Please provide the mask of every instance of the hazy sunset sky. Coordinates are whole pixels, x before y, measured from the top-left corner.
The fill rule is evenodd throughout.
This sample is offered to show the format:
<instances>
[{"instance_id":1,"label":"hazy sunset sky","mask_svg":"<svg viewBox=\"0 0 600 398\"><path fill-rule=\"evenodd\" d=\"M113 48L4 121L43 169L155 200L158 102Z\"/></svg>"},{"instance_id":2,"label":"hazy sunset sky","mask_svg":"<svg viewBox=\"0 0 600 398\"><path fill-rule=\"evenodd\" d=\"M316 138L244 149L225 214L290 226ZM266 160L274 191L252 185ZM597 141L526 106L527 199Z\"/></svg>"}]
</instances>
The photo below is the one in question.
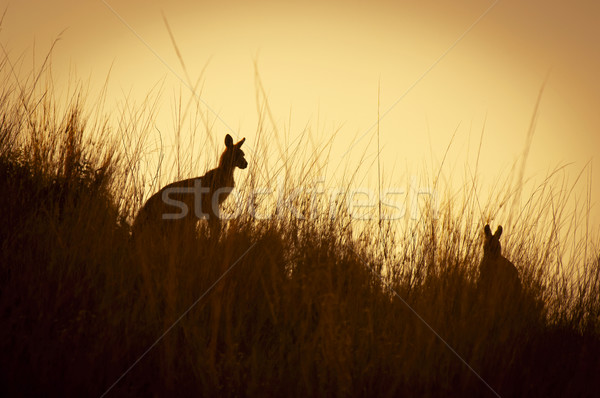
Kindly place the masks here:
<instances>
[{"instance_id":1,"label":"hazy sunset sky","mask_svg":"<svg viewBox=\"0 0 600 398\"><path fill-rule=\"evenodd\" d=\"M366 136L351 149L350 156L378 152L371 128L377 120L377 92L381 85L381 135L381 159L388 183L402 183L407 177L403 170L429 163L436 170L456 129L456 134L443 171L464 177L464 163L475 163L481 130L485 127L478 175L482 182L491 184L521 156L539 91L547 77L526 175L540 182L551 168L571 163L566 172L573 180L590 159L593 163L593 202L600 199L600 171L597 158L600 153L600 1L505 1L469 0L447 1L304 1L300 2L248 1L80 1L3 0L2 7L7 9L0 33L0 42L13 61L25 56L23 65L31 65L33 53L38 67L54 39L63 33L52 55L52 70L58 82L66 85L71 75L90 82L92 92L103 84L112 65L107 103L116 103L127 97L139 102L158 84L162 84L159 124L165 135L173 125L173 99L185 90L185 77L162 16L167 19L193 82L206 64L201 99L220 115L213 132L219 137L232 130L237 137L245 136L251 150L257 121L254 65L256 61L275 121L287 126L292 112L290 135L295 137L309 122L325 135L340 128L330 160L338 163L354 138Z\"/></svg>"}]
</instances>

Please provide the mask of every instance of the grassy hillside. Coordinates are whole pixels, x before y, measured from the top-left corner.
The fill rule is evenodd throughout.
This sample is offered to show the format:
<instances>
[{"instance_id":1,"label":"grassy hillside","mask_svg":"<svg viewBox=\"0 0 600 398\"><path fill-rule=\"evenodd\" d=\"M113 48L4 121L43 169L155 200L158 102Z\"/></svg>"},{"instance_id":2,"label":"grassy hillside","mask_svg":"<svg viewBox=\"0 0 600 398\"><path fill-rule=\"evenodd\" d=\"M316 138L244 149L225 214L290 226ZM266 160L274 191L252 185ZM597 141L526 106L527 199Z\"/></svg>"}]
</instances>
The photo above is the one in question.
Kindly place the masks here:
<instances>
[{"instance_id":1,"label":"grassy hillside","mask_svg":"<svg viewBox=\"0 0 600 398\"><path fill-rule=\"evenodd\" d=\"M578 248L571 257L577 267L566 267L561 242L533 233L563 222L541 196L513 226L505 250L520 271L524 295L518 299L490 300L476 287L483 223L469 215L480 204L489 215L497 203L476 204L468 190L462 199L441 203L438 216L427 213L398 233L391 222L356 225L344 208L316 201L310 193L294 196L299 212L317 215L303 218L287 213L259 221L247 209L227 223L221 239L144 236L133 242L128 229L144 188L129 154L123 153L118 138L128 131L112 130L89 114L80 96L74 94L70 106L60 111L47 89L40 90L35 79L14 84L9 72L0 91L0 207L3 216L0 225L0 389L5 395L116 396L201 396L598 396L600 390L600 261L597 250ZM315 168L295 166L291 157L284 162L297 176L286 180L291 188L300 187ZM264 174L257 156L251 160L247 190ZM266 149L258 142L256 154Z\"/></svg>"}]
</instances>

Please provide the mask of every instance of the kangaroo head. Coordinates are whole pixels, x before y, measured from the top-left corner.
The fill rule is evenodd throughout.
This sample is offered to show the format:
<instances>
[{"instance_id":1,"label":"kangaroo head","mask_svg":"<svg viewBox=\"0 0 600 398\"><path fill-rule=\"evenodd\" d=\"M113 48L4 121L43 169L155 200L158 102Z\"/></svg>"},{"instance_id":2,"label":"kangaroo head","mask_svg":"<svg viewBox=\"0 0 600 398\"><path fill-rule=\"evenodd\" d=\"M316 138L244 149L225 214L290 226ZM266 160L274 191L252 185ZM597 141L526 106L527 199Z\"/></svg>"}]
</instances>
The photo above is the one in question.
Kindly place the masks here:
<instances>
[{"instance_id":1,"label":"kangaroo head","mask_svg":"<svg viewBox=\"0 0 600 398\"><path fill-rule=\"evenodd\" d=\"M240 149L246 138L244 138L234 145L231 135L227 134L225 138L225 144L226 148L222 155L219 163L219 167L223 168L232 169L236 167L244 169L248 166L248 162L246 161L244 152Z\"/></svg>"},{"instance_id":2,"label":"kangaroo head","mask_svg":"<svg viewBox=\"0 0 600 398\"><path fill-rule=\"evenodd\" d=\"M489 256L496 257L501 256L501 245L499 240L503 230L501 226L499 226L493 236L489 225L486 225L484 229L485 236L484 237L484 242L483 246L484 250L484 256Z\"/></svg>"}]
</instances>

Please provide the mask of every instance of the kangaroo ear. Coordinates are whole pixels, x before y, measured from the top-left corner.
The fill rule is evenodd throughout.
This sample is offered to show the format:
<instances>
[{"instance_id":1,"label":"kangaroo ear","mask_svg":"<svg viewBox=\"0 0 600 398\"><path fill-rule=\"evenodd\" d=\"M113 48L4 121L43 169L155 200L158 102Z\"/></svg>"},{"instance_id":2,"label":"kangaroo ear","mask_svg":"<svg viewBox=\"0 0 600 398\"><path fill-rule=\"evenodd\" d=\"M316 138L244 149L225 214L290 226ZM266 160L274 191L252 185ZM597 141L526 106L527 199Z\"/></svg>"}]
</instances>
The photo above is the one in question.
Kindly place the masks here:
<instances>
[{"instance_id":1,"label":"kangaroo ear","mask_svg":"<svg viewBox=\"0 0 600 398\"><path fill-rule=\"evenodd\" d=\"M485 237L489 239L492 235L491 230L489 224L486 224L484 228Z\"/></svg>"},{"instance_id":2,"label":"kangaroo ear","mask_svg":"<svg viewBox=\"0 0 600 398\"><path fill-rule=\"evenodd\" d=\"M242 145L245 141L245 137L243 138L241 138L243 139L239 141L236 145L238 148L242 146Z\"/></svg>"},{"instance_id":3,"label":"kangaroo ear","mask_svg":"<svg viewBox=\"0 0 600 398\"><path fill-rule=\"evenodd\" d=\"M228 133L225 138L225 144L228 148L233 146L233 142L232 138Z\"/></svg>"},{"instance_id":4,"label":"kangaroo ear","mask_svg":"<svg viewBox=\"0 0 600 398\"><path fill-rule=\"evenodd\" d=\"M498 240L502 234L503 230L502 226L499 225L494 235Z\"/></svg>"}]
</instances>

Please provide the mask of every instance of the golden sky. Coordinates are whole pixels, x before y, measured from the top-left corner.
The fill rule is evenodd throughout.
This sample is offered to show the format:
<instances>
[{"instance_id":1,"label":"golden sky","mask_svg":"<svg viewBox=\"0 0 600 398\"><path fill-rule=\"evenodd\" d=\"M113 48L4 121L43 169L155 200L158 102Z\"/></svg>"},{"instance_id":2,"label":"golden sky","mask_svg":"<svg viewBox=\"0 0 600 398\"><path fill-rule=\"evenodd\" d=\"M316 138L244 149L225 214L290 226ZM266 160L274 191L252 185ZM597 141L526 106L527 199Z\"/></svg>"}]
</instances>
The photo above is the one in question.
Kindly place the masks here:
<instances>
[{"instance_id":1,"label":"golden sky","mask_svg":"<svg viewBox=\"0 0 600 398\"><path fill-rule=\"evenodd\" d=\"M89 80L92 88L102 86L112 65L107 102L120 102L126 97L140 102L156 84L163 84L157 122L165 135L173 127L174 98L184 92L186 80L162 17L167 18L192 81L207 64L201 99L220 115L213 131L220 136L232 130L238 137L245 136L250 147L256 131L255 60L276 121L286 126L292 111L290 136L297 135L308 122L327 136L340 126L331 160L338 163L354 138L366 136L351 149L350 156L378 152L369 129L377 120L377 92L381 85L381 130L382 162L389 184L400 183L408 178L406 169L416 170L426 161L436 170L453 135L457 131L442 172L464 178L467 160L473 166L481 130L485 127L478 177L491 185L498 176L509 171L522 152L538 93L547 77L526 174L538 182L555 166L572 163L567 172L574 179L590 159L596 166L600 148L600 1L505 0L409 1L225 1L213 2L182 0L161 1L123 0L49 1L9 0L0 40L12 59L34 55L38 66L54 39L63 34L52 55L53 72L59 82L67 82L70 75ZM593 201L600 199L600 171L593 174ZM597 226L600 212L596 209L594 219Z\"/></svg>"}]
</instances>

